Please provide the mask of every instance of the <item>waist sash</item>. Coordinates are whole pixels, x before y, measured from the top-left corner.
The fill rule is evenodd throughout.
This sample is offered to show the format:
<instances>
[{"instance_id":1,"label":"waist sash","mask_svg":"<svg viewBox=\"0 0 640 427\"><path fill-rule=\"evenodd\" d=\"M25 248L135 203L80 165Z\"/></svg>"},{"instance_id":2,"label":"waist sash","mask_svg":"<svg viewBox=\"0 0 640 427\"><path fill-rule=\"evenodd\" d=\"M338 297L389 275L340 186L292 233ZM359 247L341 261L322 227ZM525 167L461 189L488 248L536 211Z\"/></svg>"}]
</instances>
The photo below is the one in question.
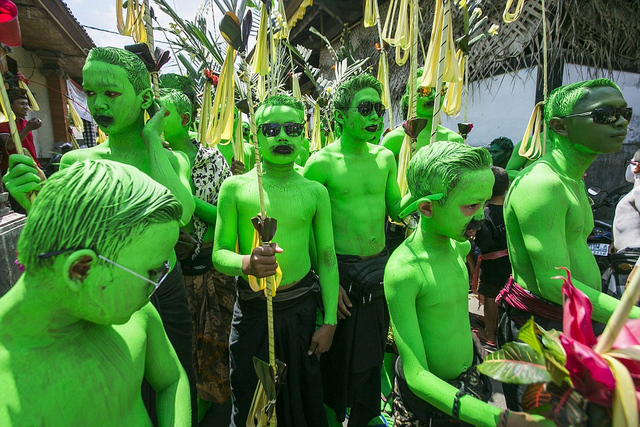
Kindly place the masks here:
<instances>
[{"instance_id":1,"label":"waist sash","mask_svg":"<svg viewBox=\"0 0 640 427\"><path fill-rule=\"evenodd\" d=\"M499 306L503 302L512 307L518 310L537 315L546 319L557 322L562 323L563 315L563 308L562 306L543 299L518 285L511 276L507 282L506 286L501 291L496 298L496 302Z\"/></svg>"}]
</instances>

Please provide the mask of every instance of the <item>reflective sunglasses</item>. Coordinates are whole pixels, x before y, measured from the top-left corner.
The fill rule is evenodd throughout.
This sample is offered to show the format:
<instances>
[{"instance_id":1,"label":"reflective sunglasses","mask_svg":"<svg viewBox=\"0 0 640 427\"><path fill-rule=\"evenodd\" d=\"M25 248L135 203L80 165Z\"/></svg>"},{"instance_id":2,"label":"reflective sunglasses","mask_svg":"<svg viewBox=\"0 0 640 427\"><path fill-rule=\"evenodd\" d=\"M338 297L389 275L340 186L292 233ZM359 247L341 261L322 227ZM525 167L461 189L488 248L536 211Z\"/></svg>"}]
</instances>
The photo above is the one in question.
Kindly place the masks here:
<instances>
[{"instance_id":1,"label":"reflective sunglasses","mask_svg":"<svg viewBox=\"0 0 640 427\"><path fill-rule=\"evenodd\" d=\"M147 296L149 299L155 292L168 275L171 269L169 260L165 261L162 267L149 271L149 277L143 276L101 255L97 255L98 258L111 264L153 285L154 287ZM44 259L49 258L67 252L79 250L78 248L68 248L39 254L37 258Z\"/></svg>"},{"instance_id":2,"label":"reflective sunglasses","mask_svg":"<svg viewBox=\"0 0 640 427\"><path fill-rule=\"evenodd\" d=\"M632 116L632 108L630 107L621 108L613 107L604 107L602 108L597 108L588 112L572 114L563 117L565 118L576 117L590 116L595 124L613 124L621 117L622 117L629 122Z\"/></svg>"},{"instance_id":3,"label":"reflective sunglasses","mask_svg":"<svg viewBox=\"0 0 640 427\"><path fill-rule=\"evenodd\" d=\"M264 123L258 126L258 128L262 133L266 137L275 137L279 135L282 127L285 131L288 136L295 137L299 136L303 133L304 129L304 124L300 123L286 123L282 124L276 123Z\"/></svg>"},{"instance_id":4,"label":"reflective sunglasses","mask_svg":"<svg viewBox=\"0 0 640 427\"><path fill-rule=\"evenodd\" d=\"M349 108L356 108L360 114L364 117L368 116L375 110L378 117L382 117L382 116L386 110L384 106L381 102L377 103L374 103L370 101L365 101L361 103L356 107L346 107Z\"/></svg>"}]
</instances>

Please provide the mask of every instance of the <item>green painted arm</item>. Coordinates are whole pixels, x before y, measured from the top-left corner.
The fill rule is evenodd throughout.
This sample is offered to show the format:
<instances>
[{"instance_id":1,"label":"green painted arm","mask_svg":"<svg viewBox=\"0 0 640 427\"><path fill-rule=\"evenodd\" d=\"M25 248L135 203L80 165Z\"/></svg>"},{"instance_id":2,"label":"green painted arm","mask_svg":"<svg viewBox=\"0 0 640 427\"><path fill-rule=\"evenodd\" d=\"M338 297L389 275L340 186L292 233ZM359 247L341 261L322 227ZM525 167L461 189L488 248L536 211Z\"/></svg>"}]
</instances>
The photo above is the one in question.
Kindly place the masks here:
<instances>
[{"instance_id":1,"label":"green painted arm","mask_svg":"<svg viewBox=\"0 0 640 427\"><path fill-rule=\"evenodd\" d=\"M575 231L565 229L568 207L566 187L552 174L547 174L540 179L523 181L519 181L517 191L509 192L508 207L516 214L514 219L507 211L506 221L507 231L510 242L510 250L520 251L527 254L530 260L538 289L541 297L561 305L563 300L560 280L552 278L563 274L557 267L577 268L572 266L569 257L569 250L565 236ZM593 319L605 324L620 301L587 285L579 280L579 272L573 270L572 282L576 287L586 294L593 304ZM523 237L524 248L516 247L509 235L517 229ZM640 307L633 307L630 318L640 318ZM592 258L592 255L586 248L583 256ZM514 271L518 275L518 265L513 265ZM591 262L586 258L583 262ZM574 252L572 256L577 256Z\"/></svg>"},{"instance_id":2,"label":"green painted arm","mask_svg":"<svg viewBox=\"0 0 640 427\"><path fill-rule=\"evenodd\" d=\"M195 210L194 214L207 223L215 227L217 216L217 207L199 199L193 195L193 199L195 203Z\"/></svg>"},{"instance_id":3,"label":"green painted arm","mask_svg":"<svg viewBox=\"0 0 640 427\"><path fill-rule=\"evenodd\" d=\"M399 221L399 215L402 209L403 201L397 179L397 166L393 155L390 151L384 150L387 151L384 158L387 171L387 181L386 186L385 199L388 215L395 221Z\"/></svg>"},{"instance_id":4,"label":"green painted arm","mask_svg":"<svg viewBox=\"0 0 640 427\"><path fill-rule=\"evenodd\" d=\"M317 271L320 278L321 292L324 309L324 323L331 325L337 324L337 311L339 284L339 278L337 262L334 246L330 201L327 189L321 186L317 186L317 190L319 194L317 207L313 222L313 233L316 249Z\"/></svg>"},{"instance_id":5,"label":"green painted arm","mask_svg":"<svg viewBox=\"0 0 640 427\"><path fill-rule=\"evenodd\" d=\"M241 175L228 178L223 183L220 190L215 231L212 259L215 268L222 273L231 276L238 276L243 275L242 266L243 255L237 254L235 251L238 232L238 211L237 207L235 182L237 177L243 176Z\"/></svg>"},{"instance_id":6,"label":"green painted arm","mask_svg":"<svg viewBox=\"0 0 640 427\"><path fill-rule=\"evenodd\" d=\"M147 316L147 347L145 365L145 377L156 392L157 417L159 426L189 426L191 422L190 395L188 378L177 357L175 352L166 335L160 318L156 310L150 303L142 309Z\"/></svg>"},{"instance_id":7,"label":"green painted arm","mask_svg":"<svg viewBox=\"0 0 640 427\"><path fill-rule=\"evenodd\" d=\"M191 192L190 179L190 166L189 161L184 153L176 151L168 151L162 146L162 142L160 136L163 126L163 117L166 110L164 106L159 112L154 115L145 126L142 132L142 137L145 143L149 157L150 172L150 176L159 183L165 186L182 204L183 211L180 223L181 226L188 224L195 210L195 206L194 199Z\"/></svg>"},{"instance_id":8,"label":"green painted arm","mask_svg":"<svg viewBox=\"0 0 640 427\"><path fill-rule=\"evenodd\" d=\"M394 268L394 263L390 262L387 266L384 279L385 293L388 303L395 340L402 360L405 377L410 388L417 396L451 416L453 403L458 390L454 387L430 372L425 351L425 345L420 330L416 301L419 295L421 285L413 274L404 269ZM463 396L460 400L460 419L464 422L479 426L492 427L497 425L502 410L469 396ZM473 344L460 342L460 347ZM424 312L419 314L423 317L422 321L426 321ZM452 335L450 339L455 340L457 335Z\"/></svg>"}]
</instances>

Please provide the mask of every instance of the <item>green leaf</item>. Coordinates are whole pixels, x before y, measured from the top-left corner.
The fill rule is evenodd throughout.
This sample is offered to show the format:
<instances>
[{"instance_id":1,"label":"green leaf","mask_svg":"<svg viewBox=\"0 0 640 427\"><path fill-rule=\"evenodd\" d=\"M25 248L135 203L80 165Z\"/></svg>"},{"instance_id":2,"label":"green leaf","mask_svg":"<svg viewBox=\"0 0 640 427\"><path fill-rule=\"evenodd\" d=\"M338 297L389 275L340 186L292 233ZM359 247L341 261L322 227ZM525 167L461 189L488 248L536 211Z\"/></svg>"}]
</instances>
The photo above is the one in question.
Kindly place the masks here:
<instances>
[{"instance_id":1,"label":"green leaf","mask_svg":"<svg viewBox=\"0 0 640 427\"><path fill-rule=\"evenodd\" d=\"M520 329L518 335L518 339L527 344L539 354L543 354L542 346L538 337L540 330L534 320L533 315Z\"/></svg>"},{"instance_id":2,"label":"green leaf","mask_svg":"<svg viewBox=\"0 0 640 427\"><path fill-rule=\"evenodd\" d=\"M529 346L522 343L512 342L504 345L502 349L489 355L485 358L483 363L478 366L478 370L482 373L490 377L503 382L515 384L529 384L537 382L547 382L551 380L551 376L547 370L544 357Z\"/></svg>"},{"instance_id":3,"label":"green leaf","mask_svg":"<svg viewBox=\"0 0 640 427\"><path fill-rule=\"evenodd\" d=\"M542 328L538 327L540 329L542 336L542 343L544 347L546 352L552 354L559 363L564 366L566 362L566 354L559 340L560 332L555 330L546 331Z\"/></svg>"}]
</instances>

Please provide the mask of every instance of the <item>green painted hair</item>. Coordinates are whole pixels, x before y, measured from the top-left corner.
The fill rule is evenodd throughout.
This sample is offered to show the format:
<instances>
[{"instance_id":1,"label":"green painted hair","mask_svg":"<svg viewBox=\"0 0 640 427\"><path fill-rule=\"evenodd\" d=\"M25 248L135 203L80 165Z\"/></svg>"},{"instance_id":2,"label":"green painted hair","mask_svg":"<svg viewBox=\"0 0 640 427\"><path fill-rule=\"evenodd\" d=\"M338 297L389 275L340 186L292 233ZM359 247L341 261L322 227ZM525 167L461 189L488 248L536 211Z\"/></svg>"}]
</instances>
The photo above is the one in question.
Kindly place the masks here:
<instances>
[{"instance_id":1,"label":"green painted hair","mask_svg":"<svg viewBox=\"0 0 640 427\"><path fill-rule=\"evenodd\" d=\"M494 145L498 147L503 150L511 152L513 151L513 142L510 138L506 137L502 136L504 137L498 137L491 141L490 146Z\"/></svg>"},{"instance_id":2,"label":"green painted hair","mask_svg":"<svg viewBox=\"0 0 640 427\"><path fill-rule=\"evenodd\" d=\"M343 110L349 107L356 93L364 89L371 88L375 90L381 97L382 93L382 85L375 77L369 74L361 74L351 78L339 86L335 92L332 99L332 104L333 110Z\"/></svg>"},{"instance_id":3,"label":"green painted hair","mask_svg":"<svg viewBox=\"0 0 640 427\"><path fill-rule=\"evenodd\" d=\"M190 100L192 102L195 95L195 89L192 80L185 76L180 75L175 73L167 73L159 76L159 84L161 88L170 89L174 89L179 91L185 94Z\"/></svg>"},{"instance_id":4,"label":"green painted hair","mask_svg":"<svg viewBox=\"0 0 640 427\"><path fill-rule=\"evenodd\" d=\"M168 103L174 106L179 115L186 114L192 114L192 104L188 97L183 93L177 90L173 89L162 88L160 91L160 100L164 103Z\"/></svg>"},{"instance_id":5,"label":"green painted hair","mask_svg":"<svg viewBox=\"0 0 640 427\"><path fill-rule=\"evenodd\" d=\"M288 95L275 95L267 98L263 101L257 109L255 114L256 120L257 125L264 123L263 118L264 111L267 107L282 106L286 106L292 108L298 112L300 117L299 118L300 122L304 120L305 111L304 110L304 104L300 101L293 97Z\"/></svg>"},{"instance_id":6,"label":"green painted hair","mask_svg":"<svg viewBox=\"0 0 640 427\"><path fill-rule=\"evenodd\" d=\"M148 72L146 67L142 60L136 55L128 50L112 47L97 47L90 50L85 62L94 61L103 62L121 67L125 70L128 79L137 94L150 87L150 81Z\"/></svg>"},{"instance_id":7,"label":"green painted hair","mask_svg":"<svg viewBox=\"0 0 640 427\"><path fill-rule=\"evenodd\" d=\"M136 240L149 224L159 224L180 220L182 208L179 202L166 188L132 166L106 160L86 160L54 174L39 193L18 242L18 259L28 272L52 266L55 257L40 259L37 254L68 249L92 249L98 254L115 260L120 249Z\"/></svg>"},{"instance_id":8,"label":"green painted hair","mask_svg":"<svg viewBox=\"0 0 640 427\"><path fill-rule=\"evenodd\" d=\"M601 87L612 87L620 91L620 88L612 80L602 79L589 80L565 85L557 88L550 93L545 105L544 114L546 124L549 125L549 121L555 117L563 117L572 114L577 104L589 93L592 88Z\"/></svg>"},{"instance_id":9,"label":"green painted hair","mask_svg":"<svg viewBox=\"0 0 640 427\"><path fill-rule=\"evenodd\" d=\"M449 191L456 186L464 173L490 168L492 161L489 151L482 147L474 147L464 144L457 144L446 141L440 141L422 148L414 155L407 168L407 182L413 198L418 199L424 196L436 193L442 193L446 196L438 202L443 204Z\"/></svg>"}]
</instances>

